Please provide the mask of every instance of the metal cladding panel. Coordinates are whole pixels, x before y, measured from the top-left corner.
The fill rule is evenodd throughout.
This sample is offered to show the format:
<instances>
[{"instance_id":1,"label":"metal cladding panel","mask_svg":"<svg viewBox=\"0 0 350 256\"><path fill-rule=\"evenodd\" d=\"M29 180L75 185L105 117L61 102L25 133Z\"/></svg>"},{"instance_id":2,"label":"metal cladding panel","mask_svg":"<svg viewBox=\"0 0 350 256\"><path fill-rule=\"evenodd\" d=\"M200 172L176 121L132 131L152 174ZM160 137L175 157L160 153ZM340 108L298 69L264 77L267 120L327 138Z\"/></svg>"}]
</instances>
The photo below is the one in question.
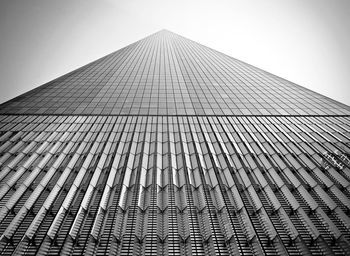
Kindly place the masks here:
<instances>
[{"instance_id":1,"label":"metal cladding panel","mask_svg":"<svg viewBox=\"0 0 350 256\"><path fill-rule=\"evenodd\" d=\"M220 116L200 117L137 116L108 119L92 116L91 120L65 116L20 116L2 115L0 119L1 176L0 185L0 251L2 255L72 255L137 255L142 254L177 255L296 255L347 254L349 249L350 219L350 133L349 117L260 117L248 118ZM58 125L53 131L50 127L54 122ZM297 142L298 138L304 138L302 143Z\"/></svg>"}]
</instances>

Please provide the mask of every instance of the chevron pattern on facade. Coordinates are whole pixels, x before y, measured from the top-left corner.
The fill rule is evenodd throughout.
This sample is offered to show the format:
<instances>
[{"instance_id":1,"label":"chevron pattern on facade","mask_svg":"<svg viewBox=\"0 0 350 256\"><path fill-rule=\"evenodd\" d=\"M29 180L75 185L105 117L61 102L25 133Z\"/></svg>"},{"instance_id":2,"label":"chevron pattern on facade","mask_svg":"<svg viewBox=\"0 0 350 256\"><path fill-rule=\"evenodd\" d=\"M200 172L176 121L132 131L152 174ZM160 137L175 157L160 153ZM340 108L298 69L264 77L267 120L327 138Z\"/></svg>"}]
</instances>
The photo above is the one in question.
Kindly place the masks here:
<instances>
[{"instance_id":1,"label":"chevron pattern on facade","mask_svg":"<svg viewBox=\"0 0 350 256\"><path fill-rule=\"evenodd\" d=\"M349 107L167 31L161 31L1 105L0 113L0 255L348 255L350 250L350 124Z\"/></svg>"}]
</instances>

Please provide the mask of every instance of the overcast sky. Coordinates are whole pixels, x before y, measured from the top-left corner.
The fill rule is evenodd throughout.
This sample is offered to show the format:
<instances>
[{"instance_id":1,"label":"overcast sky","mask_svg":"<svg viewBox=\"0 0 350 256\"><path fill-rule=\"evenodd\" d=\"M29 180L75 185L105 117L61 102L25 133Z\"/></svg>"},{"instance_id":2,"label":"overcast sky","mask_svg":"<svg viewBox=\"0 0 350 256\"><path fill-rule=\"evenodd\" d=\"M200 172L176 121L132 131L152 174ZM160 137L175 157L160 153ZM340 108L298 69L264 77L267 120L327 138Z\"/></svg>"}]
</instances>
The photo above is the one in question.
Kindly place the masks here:
<instances>
[{"instance_id":1,"label":"overcast sky","mask_svg":"<svg viewBox=\"0 0 350 256\"><path fill-rule=\"evenodd\" d=\"M346 104L350 106L350 0L344 0L186 0L20 0L0 0L0 103L10 99L40 85L164 28L222 52Z\"/></svg>"}]
</instances>

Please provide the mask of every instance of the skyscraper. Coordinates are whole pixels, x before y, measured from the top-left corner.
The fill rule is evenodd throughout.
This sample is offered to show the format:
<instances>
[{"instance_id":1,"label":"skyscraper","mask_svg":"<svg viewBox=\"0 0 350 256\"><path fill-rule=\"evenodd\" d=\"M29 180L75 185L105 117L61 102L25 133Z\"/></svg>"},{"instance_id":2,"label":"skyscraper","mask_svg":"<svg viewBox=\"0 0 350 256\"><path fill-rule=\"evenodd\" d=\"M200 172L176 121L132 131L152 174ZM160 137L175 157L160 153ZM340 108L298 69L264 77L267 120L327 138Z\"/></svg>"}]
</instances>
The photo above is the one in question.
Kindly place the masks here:
<instances>
[{"instance_id":1,"label":"skyscraper","mask_svg":"<svg viewBox=\"0 0 350 256\"><path fill-rule=\"evenodd\" d=\"M350 250L350 107L340 103L173 33L163 30L0 105L0 254L9 255L261 255L346 255Z\"/></svg>"}]
</instances>

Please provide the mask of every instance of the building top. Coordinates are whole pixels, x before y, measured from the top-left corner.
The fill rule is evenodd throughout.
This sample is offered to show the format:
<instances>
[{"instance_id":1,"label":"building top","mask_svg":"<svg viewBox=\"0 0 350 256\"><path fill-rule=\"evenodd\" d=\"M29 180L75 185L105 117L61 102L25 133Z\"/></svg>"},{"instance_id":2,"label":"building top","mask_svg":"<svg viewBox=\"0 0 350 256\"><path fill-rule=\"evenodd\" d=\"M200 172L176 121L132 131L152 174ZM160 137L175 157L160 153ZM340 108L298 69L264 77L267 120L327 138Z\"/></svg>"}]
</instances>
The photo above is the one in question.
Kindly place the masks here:
<instances>
[{"instance_id":1,"label":"building top","mask_svg":"<svg viewBox=\"0 0 350 256\"><path fill-rule=\"evenodd\" d=\"M0 114L61 114L94 115L98 114L111 115L350 115L350 107L245 63L166 30L163 30L106 56L0 105Z\"/></svg>"}]
</instances>

